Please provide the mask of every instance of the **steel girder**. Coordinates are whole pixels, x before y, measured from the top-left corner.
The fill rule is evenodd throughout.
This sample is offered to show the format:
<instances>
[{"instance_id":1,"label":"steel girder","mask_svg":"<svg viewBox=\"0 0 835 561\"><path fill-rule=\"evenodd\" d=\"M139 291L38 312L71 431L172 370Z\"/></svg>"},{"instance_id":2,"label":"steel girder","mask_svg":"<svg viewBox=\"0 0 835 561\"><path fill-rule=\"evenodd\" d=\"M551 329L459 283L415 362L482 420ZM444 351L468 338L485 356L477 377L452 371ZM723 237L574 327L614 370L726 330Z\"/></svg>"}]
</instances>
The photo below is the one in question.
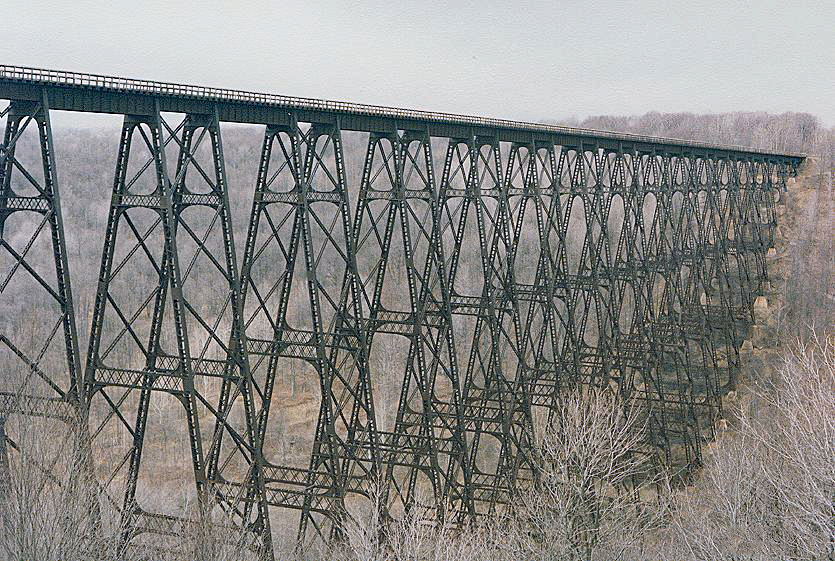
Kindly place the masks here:
<instances>
[{"instance_id":1,"label":"steel girder","mask_svg":"<svg viewBox=\"0 0 835 561\"><path fill-rule=\"evenodd\" d=\"M81 370L46 96L40 101L13 102L7 110L1 170L0 243L6 254L3 289L18 279L49 296L29 301L48 334L12 338L14 311L3 320L4 364L20 363L20 377L8 376L0 402L3 415L33 415L72 421L100 483L100 494L121 512L123 550L149 532L171 537L188 524L219 524L218 533L247 529L253 548L271 552L271 526L279 510L299 511L298 540L340 540L346 519L368 505L390 518L414 509L424 518L464 524L499 511L536 477L535 444L562 391L577 384L609 385L639 406L648 418L647 441L662 462L686 473L700 463L701 449L721 411L721 398L736 383L740 347L753 318L753 301L767 279L765 254L775 235L775 199L794 169L784 160L678 150L643 150L584 142L559 146L536 137L511 143L489 134L437 138L427 127L370 132L361 169L346 165L340 122L304 123L292 110L281 124L266 124L247 236L238 269L217 112L187 114L175 128L159 112L124 117L85 368ZM305 463L286 463L273 448L283 411L275 390L296 370L313 373L318 385L318 410ZM154 433L164 429L154 418L172 404L182 424L182 482L191 492L176 504L154 497ZM38 128L40 180L15 155L15 143L26 126ZM29 258L41 236L51 242L46 261ZM25 194L12 179L16 174L29 188ZM385 382L400 389L389 395Z\"/></svg>"}]
</instances>

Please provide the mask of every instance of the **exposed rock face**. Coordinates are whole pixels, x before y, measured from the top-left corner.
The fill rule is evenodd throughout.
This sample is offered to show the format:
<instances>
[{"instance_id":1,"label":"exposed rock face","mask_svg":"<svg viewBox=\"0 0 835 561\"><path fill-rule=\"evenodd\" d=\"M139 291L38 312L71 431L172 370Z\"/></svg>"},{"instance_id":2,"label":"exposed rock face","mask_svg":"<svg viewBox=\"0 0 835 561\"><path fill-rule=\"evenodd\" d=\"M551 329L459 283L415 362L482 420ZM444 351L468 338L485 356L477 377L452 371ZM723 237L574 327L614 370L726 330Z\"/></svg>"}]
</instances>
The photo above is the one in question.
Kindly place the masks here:
<instances>
[{"instance_id":1,"label":"exposed rock face","mask_svg":"<svg viewBox=\"0 0 835 561\"><path fill-rule=\"evenodd\" d=\"M739 349L741 361L741 392L730 391L722 398L723 416L729 422L720 425L733 429L734 419L741 410L755 407L745 389L752 384L764 383L772 379L784 344L791 342L796 335L796 330L804 325L832 330L832 307L820 293L831 289L833 280L832 252L827 255L826 239L831 239L833 223L833 180L825 175L821 177L810 163L804 167L798 177L788 179L786 193L781 193L775 209L778 225L774 231L773 245L765 252L768 280L761 284L761 294L756 297L753 306L754 321ZM820 286L810 285L816 279L820 279Z\"/></svg>"}]
</instances>

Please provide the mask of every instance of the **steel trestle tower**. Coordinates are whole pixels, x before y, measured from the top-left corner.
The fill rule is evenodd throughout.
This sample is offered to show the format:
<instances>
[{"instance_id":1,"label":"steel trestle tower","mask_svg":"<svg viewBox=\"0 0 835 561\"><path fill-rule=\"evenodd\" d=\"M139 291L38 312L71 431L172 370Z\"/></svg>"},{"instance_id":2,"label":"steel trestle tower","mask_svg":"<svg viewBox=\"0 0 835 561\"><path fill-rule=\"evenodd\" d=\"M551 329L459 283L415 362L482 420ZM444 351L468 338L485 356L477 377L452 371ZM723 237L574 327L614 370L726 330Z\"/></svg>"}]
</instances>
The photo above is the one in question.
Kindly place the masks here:
<instances>
[{"instance_id":1,"label":"steel trestle tower","mask_svg":"<svg viewBox=\"0 0 835 561\"><path fill-rule=\"evenodd\" d=\"M0 294L26 294L24 301L3 302L1 419L33 417L71 428L85 468L96 472L97 498L119 512L123 552L149 532L175 538L185 528L208 525L231 540L247 535L246 545L270 553L277 513L297 510L297 540L340 539L346 518L370 504L388 518L416 509L420 517L463 524L499 512L536 477L536 434L566 389L581 384L607 385L639 406L648 419L646 440L661 462L685 474L700 463L702 443L711 438L723 395L734 387L755 298L767 282L766 257L776 226L775 205L804 156L678 140L0 65L0 98L9 99L0 156ZM124 114L86 354L82 364L65 238L56 158L49 118L50 109ZM236 251L227 180L220 123L252 123L264 126L254 197L240 255ZM271 447L282 411L276 388L295 370L315 373L319 410L305 463L285 464ZM156 432L155 408L173 404L179 423L181 476L189 506L148 502L153 490L144 481L159 468L147 457ZM4 450L45 468L57 461L28 452L12 429L2 430ZM364 135L365 156L359 169L346 159L345 133ZM38 139L34 161L19 156L15 145L28 128ZM23 313L37 318L29 330L13 331Z\"/></svg>"}]
</instances>

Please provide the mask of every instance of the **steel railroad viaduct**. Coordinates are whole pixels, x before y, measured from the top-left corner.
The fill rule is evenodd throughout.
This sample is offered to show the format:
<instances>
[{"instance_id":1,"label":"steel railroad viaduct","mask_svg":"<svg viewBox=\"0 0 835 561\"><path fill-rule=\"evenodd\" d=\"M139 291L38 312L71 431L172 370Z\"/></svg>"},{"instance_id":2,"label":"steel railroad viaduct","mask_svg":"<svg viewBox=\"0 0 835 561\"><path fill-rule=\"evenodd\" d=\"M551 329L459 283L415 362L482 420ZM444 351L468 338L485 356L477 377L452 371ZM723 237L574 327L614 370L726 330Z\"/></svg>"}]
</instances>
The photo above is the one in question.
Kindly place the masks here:
<instances>
[{"instance_id":1,"label":"steel railroad viaduct","mask_svg":"<svg viewBox=\"0 0 835 561\"><path fill-rule=\"evenodd\" d=\"M775 232L775 204L804 155L548 125L0 65L0 99L9 100L0 155L0 284L2 385L0 412L6 421L4 448L35 466L53 466L65 448L29 453L8 421L33 415L55 425L55 435L76 435L97 481L97 499L120 512L123 548L153 532L175 538L195 520L153 498L159 470L149 453L161 424L149 421L158 399L175 400L188 486L204 514L223 510L232 527L247 529L258 547L269 548L277 519L293 513L300 540L337 538L347 516L373 496L392 517L414 508L427 518L462 523L497 512L537 475L531 451L538 431L563 391L578 384L607 385L641 409L647 418L647 447L661 462L686 472L700 462L700 451L721 412L721 398L735 383L742 341L752 321L753 301L767 281L766 256ZM82 327L75 316L65 233L75 226L62 218L50 110L124 114L93 310ZM220 122L260 124L264 133L246 239L234 239L229 203L227 183ZM302 461L288 466L273 443L286 429L277 393L296 369L316 378L318 412ZM360 134L367 147L361 168L345 162L344 138ZM25 163L15 145L29 133L38 157ZM400 389L396 404L379 389L393 382ZM80 349L80 328L89 329L87 349ZM387 398L396 414L379 414Z\"/></svg>"}]
</instances>

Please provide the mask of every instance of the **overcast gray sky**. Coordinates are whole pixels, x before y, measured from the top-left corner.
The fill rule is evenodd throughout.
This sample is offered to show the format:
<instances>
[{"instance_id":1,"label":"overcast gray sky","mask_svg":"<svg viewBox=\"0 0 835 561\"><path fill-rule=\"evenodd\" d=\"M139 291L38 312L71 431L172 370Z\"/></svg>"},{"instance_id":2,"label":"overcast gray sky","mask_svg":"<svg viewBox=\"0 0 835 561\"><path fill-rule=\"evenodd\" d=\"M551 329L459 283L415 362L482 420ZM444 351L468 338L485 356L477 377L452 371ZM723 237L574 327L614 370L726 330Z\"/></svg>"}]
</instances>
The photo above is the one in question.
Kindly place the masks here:
<instances>
[{"instance_id":1,"label":"overcast gray sky","mask_svg":"<svg viewBox=\"0 0 835 561\"><path fill-rule=\"evenodd\" d=\"M638 114L650 111L726 112L743 110L806 111L819 116L825 125L835 126L835 1L804 1L575 1L549 2L474 1L422 2L412 1L202 2L145 0L75 1L9 0L0 19L0 62L314 97L532 120L558 119L603 114ZM69 124L97 122L64 116L58 121Z\"/></svg>"}]
</instances>

